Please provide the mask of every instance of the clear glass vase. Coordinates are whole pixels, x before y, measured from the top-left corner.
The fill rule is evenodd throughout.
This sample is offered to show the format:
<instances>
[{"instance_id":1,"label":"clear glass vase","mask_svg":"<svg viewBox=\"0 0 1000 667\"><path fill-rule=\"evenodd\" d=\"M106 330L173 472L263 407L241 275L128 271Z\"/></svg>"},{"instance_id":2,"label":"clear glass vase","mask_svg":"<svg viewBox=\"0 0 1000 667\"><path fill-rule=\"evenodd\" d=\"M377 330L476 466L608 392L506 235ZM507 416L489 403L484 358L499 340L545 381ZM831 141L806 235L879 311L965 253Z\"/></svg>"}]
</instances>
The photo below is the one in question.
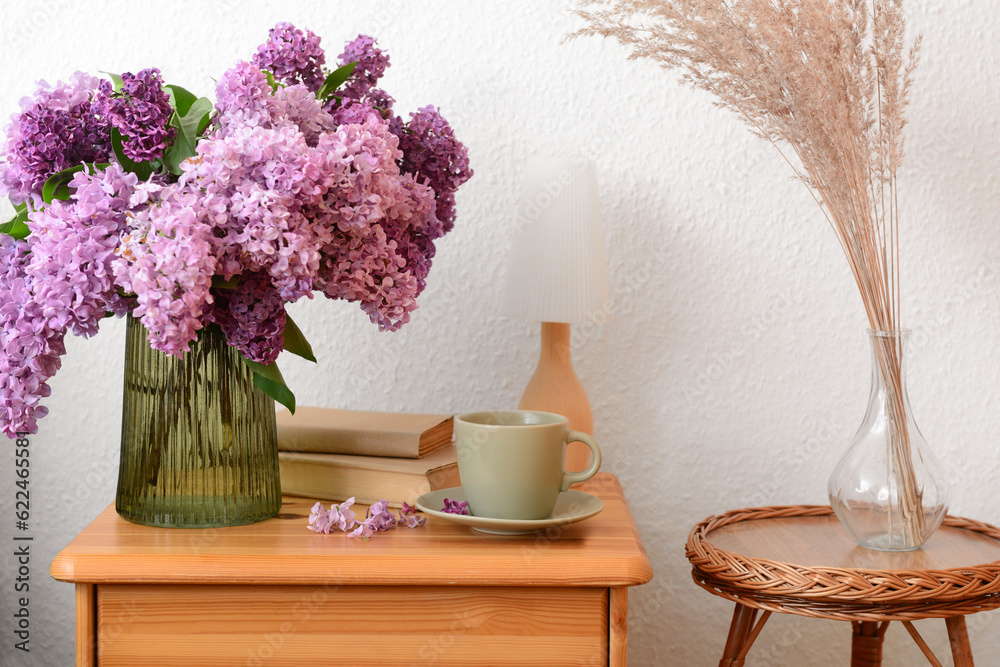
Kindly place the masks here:
<instances>
[{"instance_id":1,"label":"clear glass vase","mask_svg":"<svg viewBox=\"0 0 1000 667\"><path fill-rule=\"evenodd\" d=\"M947 512L949 494L942 467L928 447L914 420L906 387L906 353L909 330L877 331L869 330L872 359L872 385L866 415L847 452L834 469L828 484L830 502L840 521L858 544L866 548L889 551L907 551L919 548L940 525Z\"/></svg>"},{"instance_id":2,"label":"clear glass vase","mask_svg":"<svg viewBox=\"0 0 1000 667\"><path fill-rule=\"evenodd\" d=\"M152 526L202 528L252 523L276 515L281 504L274 403L253 384L252 372L214 326L205 329L181 360L150 348L141 322L130 317L127 324L120 468L116 501L117 512L129 521Z\"/></svg>"}]
</instances>

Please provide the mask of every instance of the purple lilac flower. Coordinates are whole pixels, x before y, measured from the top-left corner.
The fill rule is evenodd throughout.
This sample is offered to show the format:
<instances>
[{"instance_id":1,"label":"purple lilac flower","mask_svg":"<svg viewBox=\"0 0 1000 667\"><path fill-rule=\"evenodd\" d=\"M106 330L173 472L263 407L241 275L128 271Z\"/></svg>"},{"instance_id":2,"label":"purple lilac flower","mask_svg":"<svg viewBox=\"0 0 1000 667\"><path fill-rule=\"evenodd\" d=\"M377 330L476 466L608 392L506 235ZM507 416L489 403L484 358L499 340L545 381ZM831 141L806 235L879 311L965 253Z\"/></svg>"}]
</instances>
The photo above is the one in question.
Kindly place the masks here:
<instances>
[{"instance_id":1,"label":"purple lilac flower","mask_svg":"<svg viewBox=\"0 0 1000 667\"><path fill-rule=\"evenodd\" d=\"M309 529L319 533L329 534L335 528L345 532L351 529L357 524L355 512L349 508L355 503L355 498L353 497L339 505L331 505L331 510L325 510L323 504L318 502L312 507L309 519Z\"/></svg>"},{"instance_id":2,"label":"purple lilac flower","mask_svg":"<svg viewBox=\"0 0 1000 667\"><path fill-rule=\"evenodd\" d=\"M401 512L399 516L398 524L404 524L409 528L414 528L422 526L426 523L426 517L405 514Z\"/></svg>"},{"instance_id":3,"label":"purple lilac flower","mask_svg":"<svg viewBox=\"0 0 1000 667\"><path fill-rule=\"evenodd\" d=\"M316 502L312 508L308 519L309 529L319 533L329 533L331 524L328 511L326 510L321 502Z\"/></svg>"},{"instance_id":4,"label":"purple lilac flower","mask_svg":"<svg viewBox=\"0 0 1000 667\"><path fill-rule=\"evenodd\" d=\"M394 514L387 509L388 502L384 499L375 503L369 508L367 518L352 532L348 534L349 538L361 537L366 540L370 538L373 533L388 530L397 525L397 520Z\"/></svg>"},{"instance_id":5,"label":"purple lilac flower","mask_svg":"<svg viewBox=\"0 0 1000 667\"><path fill-rule=\"evenodd\" d=\"M30 200L37 206L42 205L41 194L44 183L54 173L83 162L106 162L111 151L107 124L96 117L92 110L91 95L98 85L98 79L77 71L66 84L59 82L53 87L41 80L33 98L27 97L21 100L21 112L13 115L11 124L7 130L7 142L0 152L0 196L8 195L15 204Z\"/></svg>"},{"instance_id":6,"label":"purple lilac flower","mask_svg":"<svg viewBox=\"0 0 1000 667\"><path fill-rule=\"evenodd\" d=\"M303 32L287 22L281 22L269 31L269 39L259 46L251 62L261 69L270 71L276 80L289 84L303 83L312 92L318 91L324 80L322 68L325 62L325 54L320 45L321 38L310 31Z\"/></svg>"},{"instance_id":7,"label":"purple lilac flower","mask_svg":"<svg viewBox=\"0 0 1000 667\"><path fill-rule=\"evenodd\" d=\"M340 505L332 505L328 511L320 501L312 507L308 521L308 528L314 532L328 534L335 529L345 532L350 531L348 538L361 537L367 541L374 533L391 529L400 524L405 524L411 528L426 524L426 517L406 516L416 510L404 503L398 519L388 508L388 503L384 498L371 506L364 521L358 523L356 514L351 508L356 500L353 496Z\"/></svg>"},{"instance_id":8,"label":"purple lilac flower","mask_svg":"<svg viewBox=\"0 0 1000 667\"><path fill-rule=\"evenodd\" d=\"M367 521L357 524L357 526L353 531L348 534L348 538L354 538L361 537L366 541L371 538L375 531L373 526Z\"/></svg>"},{"instance_id":9,"label":"purple lilac flower","mask_svg":"<svg viewBox=\"0 0 1000 667\"><path fill-rule=\"evenodd\" d=\"M434 240L444 234L436 214L435 192L428 186L419 184L412 174L402 174L398 182L399 189L395 196L387 206L387 225L388 233L396 245L396 252L403 260L407 269L418 282L414 298L424 290L435 252Z\"/></svg>"},{"instance_id":10,"label":"purple lilac flower","mask_svg":"<svg viewBox=\"0 0 1000 667\"><path fill-rule=\"evenodd\" d=\"M220 112L216 122L223 131L233 128L248 127L271 127L277 112L277 106L266 77L258 66L240 60L235 66L225 72L216 85L216 109Z\"/></svg>"},{"instance_id":11,"label":"purple lilac flower","mask_svg":"<svg viewBox=\"0 0 1000 667\"><path fill-rule=\"evenodd\" d=\"M468 507L467 501L459 501L446 498L443 500L444 506L441 511L443 513L461 515L470 515L471 513Z\"/></svg>"},{"instance_id":12,"label":"purple lilac flower","mask_svg":"<svg viewBox=\"0 0 1000 667\"><path fill-rule=\"evenodd\" d=\"M156 67L142 70L137 74L125 73L121 75L122 89L116 92L109 81L101 81L94 105L95 113L119 130L122 136L122 151L126 157L136 161L148 161L161 157L175 135L175 130L167 125L173 111L169 103L169 97L162 87L160 72Z\"/></svg>"},{"instance_id":13,"label":"purple lilac flower","mask_svg":"<svg viewBox=\"0 0 1000 667\"><path fill-rule=\"evenodd\" d=\"M341 106L337 106L331 113L331 117L337 125L358 124L363 124L370 114L378 114L377 110L367 103L351 101Z\"/></svg>"},{"instance_id":14,"label":"purple lilac flower","mask_svg":"<svg viewBox=\"0 0 1000 667\"><path fill-rule=\"evenodd\" d=\"M295 125L304 135L306 143L312 147L316 147L320 134L327 132L333 132L342 123L331 116L315 98L315 94L303 85L293 85L281 88L274 92L276 107L275 113L281 118L283 122Z\"/></svg>"},{"instance_id":15,"label":"purple lilac flower","mask_svg":"<svg viewBox=\"0 0 1000 667\"><path fill-rule=\"evenodd\" d=\"M74 190L70 201L57 201L43 210L30 213L28 224L31 233L26 240L15 242L5 234L0 241L0 323L4 332L0 358L0 410L4 432L13 437L16 432L35 432L37 419L47 414L39 401L50 393L47 381L59 367L66 333L70 331L83 336L94 335L107 310L122 315L131 305L117 294L112 269L120 233L126 226L129 202L137 178L113 164L106 170L90 174L84 171L77 173L70 184Z\"/></svg>"},{"instance_id":16,"label":"purple lilac flower","mask_svg":"<svg viewBox=\"0 0 1000 667\"><path fill-rule=\"evenodd\" d=\"M412 114L410 120L400 138L400 148L404 155L401 170L415 175L420 182L429 185L435 192L437 204L437 217L442 223L440 235L453 229L455 219L454 192L474 174L470 167L466 147L455 138L452 128L435 107L427 106Z\"/></svg>"},{"instance_id":17,"label":"purple lilac flower","mask_svg":"<svg viewBox=\"0 0 1000 667\"><path fill-rule=\"evenodd\" d=\"M267 275L258 273L245 273L240 276L238 285L233 289L212 289L214 307L208 311L208 319L218 324L222 330L229 344L237 349L248 359L266 365L274 362L284 347L284 331L286 323L285 304L272 285Z\"/></svg>"},{"instance_id":18,"label":"purple lilac flower","mask_svg":"<svg viewBox=\"0 0 1000 667\"><path fill-rule=\"evenodd\" d=\"M284 304L321 290L327 297L355 301L382 330L395 330L407 322L435 254L434 242L453 224L454 189L470 176L465 150L433 107L414 114L408 128L392 113L393 99L374 86L388 65L388 57L364 35L347 45L342 60L360 62L341 101L334 99L329 113L313 94L322 81L323 54L316 36L279 23L251 63L241 62L223 75L217 87L219 114L211 135L198 143L197 155L185 161L176 184L157 174L141 184L115 164L96 174L80 173L71 181L72 198L30 213L28 240L0 239L0 271L7 279L0 289L0 320L4 332L0 355L0 411L5 432L32 431L46 409L38 403L49 391L46 381L58 368L66 331L92 336L105 312L133 312L147 328L152 347L180 356L207 321L218 321L231 343L253 359L270 361L283 346ZM0 153L0 192L41 209L40 188L51 173L84 161L108 161L110 122L121 129L129 158L148 159L161 155L172 134L166 123L171 112L156 69L123 76L124 89L116 94L105 81L95 102L98 80L78 73L66 84L40 84L34 99L25 99ZM397 518L378 506L360 533L404 520L409 526L422 522L405 511ZM236 290L211 289L214 276L240 279ZM287 85L272 89L260 66L266 66Z\"/></svg>"},{"instance_id":19,"label":"purple lilac flower","mask_svg":"<svg viewBox=\"0 0 1000 667\"><path fill-rule=\"evenodd\" d=\"M370 92L389 66L389 55L377 47L375 38L365 35L361 35L347 44L344 51L339 57L339 62L341 66L351 63L357 63L356 67L340 92L344 99L356 101L365 101ZM379 95L392 100L382 91L378 91Z\"/></svg>"},{"instance_id":20,"label":"purple lilac flower","mask_svg":"<svg viewBox=\"0 0 1000 667\"><path fill-rule=\"evenodd\" d=\"M99 324L108 310L122 316L130 305L119 297L114 279L113 265L121 234L128 225L129 202L138 180L134 174L124 172L118 164L111 164L107 169L91 175L86 171L77 172L69 185L74 191L69 201L55 201L43 210L31 213L29 218L31 256L25 271L32 279L34 299L54 306L49 322L53 329L62 330L71 329L74 334L88 337L97 333Z\"/></svg>"},{"instance_id":21,"label":"purple lilac flower","mask_svg":"<svg viewBox=\"0 0 1000 667\"><path fill-rule=\"evenodd\" d=\"M398 244L387 233L387 210L394 210L401 215L414 209L401 205L400 200L409 196L401 181L396 160L400 157L395 136L390 133L385 122L375 114L369 114L364 124L342 125L335 134L322 136L318 148L324 156L323 168L337 175L338 187L328 191L321 207L310 215L333 231L332 242L324 246L321 268L315 285L330 298L360 302L362 308L382 330L396 330L409 320L409 314L416 306L415 300L419 282L407 268L405 258L398 253ZM408 221L396 220L395 225L405 225Z\"/></svg>"},{"instance_id":22,"label":"purple lilac flower","mask_svg":"<svg viewBox=\"0 0 1000 667\"><path fill-rule=\"evenodd\" d=\"M7 235L0 235L0 321L3 333L3 345L0 349L0 416L2 420L2 431L13 439L18 432L37 433L37 420L47 415L47 409L39 403L52 393L47 382L61 366L60 356L66 352L63 342L65 331L50 327L50 317L59 309L60 304L40 303L34 299L32 278L27 275L26 266L30 258L30 247L27 241L14 239Z\"/></svg>"},{"instance_id":23,"label":"purple lilac flower","mask_svg":"<svg viewBox=\"0 0 1000 667\"><path fill-rule=\"evenodd\" d=\"M199 142L197 158L184 162L181 182L197 189L202 203L212 211L218 244L215 254L220 264L220 274L227 279L244 271L262 271L269 274L280 297L289 303L311 293L314 279L320 267L320 248L331 240L331 232L304 214L305 207L318 201L333 184L333 175L316 163L322 156L306 144L303 134L290 124L272 128L256 127L236 128Z\"/></svg>"},{"instance_id":24,"label":"purple lilac flower","mask_svg":"<svg viewBox=\"0 0 1000 667\"><path fill-rule=\"evenodd\" d=\"M179 184L163 190L158 205L148 207L135 216L130 231L123 238L113 268L116 280L123 289L136 295L137 305L132 313L146 327L150 344L153 348L178 357L187 351L203 325L203 315L213 300L210 289L217 262L213 250L214 234L210 216L200 192Z\"/></svg>"},{"instance_id":25,"label":"purple lilac flower","mask_svg":"<svg viewBox=\"0 0 1000 667\"><path fill-rule=\"evenodd\" d=\"M315 146L321 133L334 131L339 124L316 99L314 92L301 84L279 87L276 92L271 89L263 72L256 65L242 61L225 73L216 86L219 136L224 136L231 132L256 127L276 129L282 126L291 126L302 132L309 146Z\"/></svg>"}]
</instances>

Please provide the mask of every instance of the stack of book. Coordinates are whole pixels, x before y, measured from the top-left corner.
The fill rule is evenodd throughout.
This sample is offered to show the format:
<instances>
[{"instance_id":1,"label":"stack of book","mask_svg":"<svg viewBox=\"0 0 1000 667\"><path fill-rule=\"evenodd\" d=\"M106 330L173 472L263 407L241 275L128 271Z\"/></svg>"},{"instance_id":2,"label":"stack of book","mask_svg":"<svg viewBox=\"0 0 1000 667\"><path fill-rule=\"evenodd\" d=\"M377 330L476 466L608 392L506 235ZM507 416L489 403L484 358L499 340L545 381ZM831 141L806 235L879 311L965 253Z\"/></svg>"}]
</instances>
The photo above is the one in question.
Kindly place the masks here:
<instances>
[{"instance_id":1,"label":"stack of book","mask_svg":"<svg viewBox=\"0 0 1000 667\"><path fill-rule=\"evenodd\" d=\"M293 416L287 409L277 412L280 479L283 493L338 502L354 496L359 504L371 504L383 498L392 506L399 507L403 501L412 505L419 496L429 491L460 486L455 446L452 441L453 415L365 412L300 406Z\"/></svg>"}]
</instances>

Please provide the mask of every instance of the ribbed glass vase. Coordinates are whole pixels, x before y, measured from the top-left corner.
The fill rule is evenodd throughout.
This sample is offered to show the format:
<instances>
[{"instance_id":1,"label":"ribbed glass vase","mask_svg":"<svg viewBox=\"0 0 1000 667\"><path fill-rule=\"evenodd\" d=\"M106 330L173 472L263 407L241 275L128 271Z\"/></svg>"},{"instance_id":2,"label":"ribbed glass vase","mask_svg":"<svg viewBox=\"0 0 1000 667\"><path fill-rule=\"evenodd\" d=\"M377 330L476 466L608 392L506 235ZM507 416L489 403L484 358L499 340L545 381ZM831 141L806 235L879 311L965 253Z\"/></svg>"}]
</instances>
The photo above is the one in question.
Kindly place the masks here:
<instances>
[{"instance_id":1,"label":"ribbed glass vase","mask_svg":"<svg viewBox=\"0 0 1000 667\"><path fill-rule=\"evenodd\" d=\"M205 329L181 360L150 348L141 322L130 317L127 324L120 468L116 501L117 512L128 521L152 526L198 528L248 524L276 515L281 505L274 403L253 384L252 372L214 326Z\"/></svg>"}]
</instances>

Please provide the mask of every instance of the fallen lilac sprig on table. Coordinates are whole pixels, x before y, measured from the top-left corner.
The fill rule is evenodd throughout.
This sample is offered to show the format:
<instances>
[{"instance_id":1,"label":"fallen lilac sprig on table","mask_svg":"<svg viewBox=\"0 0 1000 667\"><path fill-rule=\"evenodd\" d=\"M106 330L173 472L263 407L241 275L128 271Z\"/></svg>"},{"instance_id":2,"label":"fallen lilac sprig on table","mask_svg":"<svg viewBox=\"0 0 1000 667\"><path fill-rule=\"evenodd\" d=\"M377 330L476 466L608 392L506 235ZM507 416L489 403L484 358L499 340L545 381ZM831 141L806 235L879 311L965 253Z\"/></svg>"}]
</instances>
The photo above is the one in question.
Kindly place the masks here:
<instances>
[{"instance_id":1,"label":"fallen lilac sprig on table","mask_svg":"<svg viewBox=\"0 0 1000 667\"><path fill-rule=\"evenodd\" d=\"M415 509L404 502L398 517L389 510L387 500L383 499L373 504L369 509L365 518L362 522L357 521L357 514L351 509L356 499L352 497L343 503L331 505L330 509L326 510L321 502L317 502L311 509L308 528L316 532L328 534L336 528L344 532L352 531L348 534L349 538L362 537L367 541L374 533L391 529L401 524L411 528L422 526L426 523L426 517L416 516Z\"/></svg>"},{"instance_id":2,"label":"fallen lilac sprig on table","mask_svg":"<svg viewBox=\"0 0 1000 667\"><path fill-rule=\"evenodd\" d=\"M445 498L442 513L461 515L471 515L469 510L467 501L458 501Z\"/></svg>"}]
</instances>

